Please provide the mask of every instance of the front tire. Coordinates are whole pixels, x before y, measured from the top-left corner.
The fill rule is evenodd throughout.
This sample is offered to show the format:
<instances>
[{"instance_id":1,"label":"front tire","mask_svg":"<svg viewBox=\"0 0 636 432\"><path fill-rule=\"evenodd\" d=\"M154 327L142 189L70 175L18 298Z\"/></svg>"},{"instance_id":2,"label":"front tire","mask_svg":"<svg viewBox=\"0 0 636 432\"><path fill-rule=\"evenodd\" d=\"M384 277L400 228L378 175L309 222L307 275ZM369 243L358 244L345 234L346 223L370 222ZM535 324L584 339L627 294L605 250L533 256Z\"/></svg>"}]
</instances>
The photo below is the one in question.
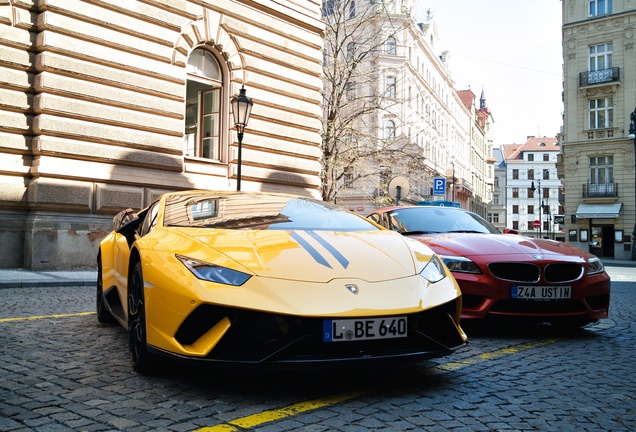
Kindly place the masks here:
<instances>
[{"instance_id":1,"label":"front tire","mask_svg":"<svg viewBox=\"0 0 636 432\"><path fill-rule=\"evenodd\" d=\"M116 320L115 319L107 308L105 302L103 290L103 274L102 265L101 252L99 252L97 258L97 269L96 292L96 308L97 318L100 323L109 324L115 324Z\"/></svg>"},{"instance_id":2,"label":"front tire","mask_svg":"<svg viewBox=\"0 0 636 432\"><path fill-rule=\"evenodd\" d=\"M131 362L133 369L138 372L144 374L152 373L155 369L156 365L156 360L153 355L148 352L146 340L146 331L143 276L141 262L137 261L134 266L132 272L129 276L128 287L128 324L129 346Z\"/></svg>"}]
</instances>

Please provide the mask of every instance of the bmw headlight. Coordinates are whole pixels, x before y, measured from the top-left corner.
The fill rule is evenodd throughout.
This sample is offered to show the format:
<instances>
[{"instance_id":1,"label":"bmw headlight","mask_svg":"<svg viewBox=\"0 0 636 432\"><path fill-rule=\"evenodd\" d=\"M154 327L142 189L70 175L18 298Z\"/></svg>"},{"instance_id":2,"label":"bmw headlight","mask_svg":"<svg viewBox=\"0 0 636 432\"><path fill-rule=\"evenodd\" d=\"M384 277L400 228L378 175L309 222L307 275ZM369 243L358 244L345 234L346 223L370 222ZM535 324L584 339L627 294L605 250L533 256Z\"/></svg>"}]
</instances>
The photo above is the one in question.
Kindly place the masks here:
<instances>
[{"instance_id":1,"label":"bmw headlight","mask_svg":"<svg viewBox=\"0 0 636 432\"><path fill-rule=\"evenodd\" d=\"M464 257L458 256L442 256L444 263L448 268L452 272L456 272L478 274L482 273L476 263L469 259Z\"/></svg>"},{"instance_id":2,"label":"bmw headlight","mask_svg":"<svg viewBox=\"0 0 636 432\"><path fill-rule=\"evenodd\" d=\"M588 275L596 274L600 273L604 271L604 266L601 260L598 257L588 258Z\"/></svg>"},{"instance_id":3,"label":"bmw headlight","mask_svg":"<svg viewBox=\"0 0 636 432\"><path fill-rule=\"evenodd\" d=\"M435 283L441 280L447 276L444 270L444 267L437 255L433 255L431 259L420 273L420 275L430 282Z\"/></svg>"},{"instance_id":4,"label":"bmw headlight","mask_svg":"<svg viewBox=\"0 0 636 432\"><path fill-rule=\"evenodd\" d=\"M174 255L199 279L234 286L242 286L251 276L251 275L227 268L179 255Z\"/></svg>"}]
</instances>

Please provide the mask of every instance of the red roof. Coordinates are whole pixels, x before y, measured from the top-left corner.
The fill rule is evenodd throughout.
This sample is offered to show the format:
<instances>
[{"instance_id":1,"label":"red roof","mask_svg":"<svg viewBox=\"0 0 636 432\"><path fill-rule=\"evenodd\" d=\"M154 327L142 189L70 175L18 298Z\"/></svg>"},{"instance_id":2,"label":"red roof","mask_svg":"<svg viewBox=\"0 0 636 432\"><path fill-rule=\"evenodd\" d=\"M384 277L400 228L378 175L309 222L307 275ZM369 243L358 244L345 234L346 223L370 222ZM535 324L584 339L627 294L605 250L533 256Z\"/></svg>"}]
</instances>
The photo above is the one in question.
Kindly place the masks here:
<instances>
[{"instance_id":1,"label":"red roof","mask_svg":"<svg viewBox=\"0 0 636 432\"><path fill-rule=\"evenodd\" d=\"M465 106L470 110L474 109L475 113L476 121L481 127L483 129L485 128L489 111L486 107L484 111L474 107L474 103L476 96L470 88L465 90L458 90L457 93L460 99Z\"/></svg>"},{"instance_id":2,"label":"red roof","mask_svg":"<svg viewBox=\"0 0 636 432\"><path fill-rule=\"evenodd\" d=\"M474 101L476 97L476 95L469 89L465 90L458 90L457 93L461 100L467 108L472 109Z\"/></svg>"},{"instance_id":3,"label":"red roof","mask_svg":"<svg viewBox=\"0 0 636 432\"><path fill-rule=\"evenodd\" d=\"M558 152L562 149L557 145L559 140L555 137L539 137L529 136L525 144L506 144L502 145L502 151L503 155L506 160L517 159L523 159L523 152L533 151L554 152Z\"/></svg>"}]
</instances>

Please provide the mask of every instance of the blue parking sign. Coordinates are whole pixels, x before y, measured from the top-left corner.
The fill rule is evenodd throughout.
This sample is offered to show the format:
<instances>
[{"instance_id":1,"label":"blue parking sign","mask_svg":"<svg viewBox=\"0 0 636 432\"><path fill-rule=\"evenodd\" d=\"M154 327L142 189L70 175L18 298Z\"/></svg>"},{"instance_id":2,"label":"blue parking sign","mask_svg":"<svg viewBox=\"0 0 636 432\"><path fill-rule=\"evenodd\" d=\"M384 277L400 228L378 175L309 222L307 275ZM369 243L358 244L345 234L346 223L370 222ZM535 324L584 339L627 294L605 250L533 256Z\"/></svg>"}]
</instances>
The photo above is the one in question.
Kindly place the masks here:
<instances>
[{"instance_id":1,"label":"blue parking sign","mask_svg":"<svg viewBox=\"0 0 636 432\"><path fill-rule=\"evenodd\" d=\"M433 180L433 194L436 195L445 195L446 193L446 178L440 177L435 177Z\"/></svg>"}]
</instances>

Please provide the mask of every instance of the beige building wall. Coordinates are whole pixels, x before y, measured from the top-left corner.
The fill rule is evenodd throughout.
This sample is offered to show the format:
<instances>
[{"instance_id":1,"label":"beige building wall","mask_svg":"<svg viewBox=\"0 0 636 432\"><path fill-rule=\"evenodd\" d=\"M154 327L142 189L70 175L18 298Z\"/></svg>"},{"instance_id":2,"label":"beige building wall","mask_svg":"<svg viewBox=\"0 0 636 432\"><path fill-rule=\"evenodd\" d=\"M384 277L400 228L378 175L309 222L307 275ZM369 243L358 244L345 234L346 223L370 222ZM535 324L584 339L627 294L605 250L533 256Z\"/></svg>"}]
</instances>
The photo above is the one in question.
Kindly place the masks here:
<instances>
[{"instance_id":1,"label":"beige building wall","mask_svg":"<svg viewBox=\"0 0 636 432\"><path fill-rule=\"evenodd\" d=\"M566 240L599 256L629 259L633 240L632 233L635 223L635 199L634 142L628 138L631 113L636 109L636 60L634 43L636 39L636 0L613 0L613 9L604 13L590 15L590 1L563 0L564 113L563 143L559 166L559 177L564 181L565 201L565 226ZM607 179L607 184L615 184L615 190L604 190L593 185L590 191L590 158L607 156L613 157L613 180ZM602 98L612 98L613 104L610 124L599 126L590 126L590 101ZM589 47L612 43L611 62L601 73L590 66ZM582 205L594 205L601 217L586 217L580 211ZM611 204L620 204L620 211L617 217L610 216ZM592 245L593 233L600 233L602 237L600 244Z\"/></svg>"},{"instance_id":2,"label":"beige building wall","mask_svg":"<svg viewBox=\"0 0 636 432\"><path fill-rule=\"evenodd\" d=\"M390 166L390 177L407 179L409 194L401 199L400 204L415 204L421 201L440 199L459 202L461 207L475 211L485 217L492 192L492 162L487 161L492 151L491 127L492 119L489 114L483 113L487 118L482 127L474 99L467 104L459 95L451 75L450 52L440 52L436 45L440 38L433 18L421 23L416 22L413 13L415 1L385 1L384 6L388 13L384 19L363 24L382 28L377 32L378 56L369 56L363 66L376 73L377 82L372 87L384 91L387 77L395 78L395 97L385 97L385 107L371 112L361 121L377 134L377 140L382 140L387 120L396 123L396 139L410 142L421 150L421 168L426 174L406 172L402 166ZM384 187L379 175L372 177L376 182L358 182L340 191L337 198L339 204L366 216L381 205L376 200L379 188ZM446 195L435 195L431 193L435 176L446 178ZM381 44L391 36L396 38L396 50L389 54ZM363 5L373 0L365 0L356 4Z\"/></svg>"},{"instance_id":3,"label":"beige building wall","mask_svg":"<svg viewBox=\"0 0 636 432\"><path fill-rule=\"evenodd\" d=\"M261 1L107 0L92 3L78 0L0 0L0 244L0 266L45 269L93 267L99 241L111 228L112 215L127 207L142 209L165 191L192 188L230 190L236 189L237 141L230 113L230 99L244 85L254 105L242 144L242 190L279 191L319 197L322 41L323 33L319 1ZM226 74L221 102L221 160L215 161L183 155L187 56L197 47L206 47L218 53Z\"/></svg>"}]
</instances>

